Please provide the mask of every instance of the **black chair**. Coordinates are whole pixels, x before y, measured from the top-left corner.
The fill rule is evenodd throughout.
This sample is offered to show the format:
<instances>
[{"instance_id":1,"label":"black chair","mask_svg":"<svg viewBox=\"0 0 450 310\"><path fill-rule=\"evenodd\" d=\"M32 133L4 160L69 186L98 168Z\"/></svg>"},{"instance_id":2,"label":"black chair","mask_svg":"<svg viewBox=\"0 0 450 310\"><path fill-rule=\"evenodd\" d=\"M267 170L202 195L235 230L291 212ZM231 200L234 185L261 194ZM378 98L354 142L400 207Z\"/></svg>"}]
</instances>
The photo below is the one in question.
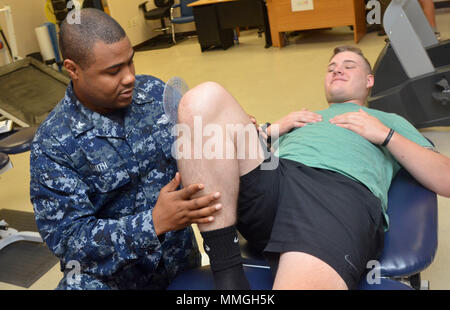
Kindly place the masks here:
<instances>
[{"instance_id":1,"label":"black chair","mask_svg":"<svg viewBox=\"0 0 450 310\"><path fill-rule=\"evenodd\" d=\"M85 8L95 8L104 11L104 8L101 0L85 0L82 7Z\"/></svg>"},{"instance_id":2,"label":"black chair","mask_svg":"<svg viewBox=\"0 0 450 310\"><path fill-rule=\"evenodd\" d=\"M147 10L146 4L147 6L148 1L145 2L139 5L139 8L143 10L145 19L148 20L155 20L160 19L161 23L161 28L153 29L156 31L161 31L165 34L167 33L166 31L171 29L171 27L167 27L165 22L165 18L170 19L170 11L173 4L174 6L174 0L154 0L154 5L155 3L156 8L151 10Z\"/></svg>"}]
</instances>

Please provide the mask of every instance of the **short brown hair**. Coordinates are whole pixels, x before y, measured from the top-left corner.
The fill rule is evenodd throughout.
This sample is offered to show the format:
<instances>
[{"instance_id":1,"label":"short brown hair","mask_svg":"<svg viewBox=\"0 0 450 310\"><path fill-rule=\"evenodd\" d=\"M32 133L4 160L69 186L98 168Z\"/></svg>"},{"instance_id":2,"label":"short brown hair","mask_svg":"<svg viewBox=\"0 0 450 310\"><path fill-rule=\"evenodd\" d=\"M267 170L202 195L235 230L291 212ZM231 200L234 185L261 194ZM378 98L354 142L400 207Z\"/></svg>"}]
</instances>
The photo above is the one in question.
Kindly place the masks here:
<instances>
[{"instance_id":1,"label":"short brown hair","mask_svg":"<svg viewBox=\"0 0 450 310\"><path fill-rule=\"evenodd\" d=\"M370 75L371 74L373 74L373 71L370 63L364 55L362 51L358 48L353 46L347 46L343 45L345 46L339 46L334 49L332 57L331 56L330 60L335 56L340 53L348 51L348 52L352 52L360 56L364 61L368 67Z\"/></svg>"}]
</instances>

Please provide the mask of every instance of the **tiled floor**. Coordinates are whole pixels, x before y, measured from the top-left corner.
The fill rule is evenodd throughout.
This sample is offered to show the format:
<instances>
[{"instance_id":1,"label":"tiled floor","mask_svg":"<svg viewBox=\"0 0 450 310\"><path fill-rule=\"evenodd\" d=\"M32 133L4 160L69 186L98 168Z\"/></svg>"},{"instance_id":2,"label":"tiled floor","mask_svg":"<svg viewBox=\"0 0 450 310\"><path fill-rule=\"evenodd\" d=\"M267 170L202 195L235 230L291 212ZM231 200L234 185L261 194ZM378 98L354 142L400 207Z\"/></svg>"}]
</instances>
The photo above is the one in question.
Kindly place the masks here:
<instances>
[{"instance_id":1,"label":"tiled floor","mask_svg":"<svg viewBox=\"0 0 450 310\"><path fill-rule=\"evenodd\" d=\"M256 31L241 31L240 45L234 46L227 50L211 50L201 54L197 39L189 39L171 48L137 53L135 59L137 74L150 74L158 77L165 81L174 76L180 76L192 87L202 82L210 80L218 82L226 87L244 107L248 113L253 114L260 122L275 121L291 111L306 108L313 110L326 108L323 86L323 81L327 63L335 46L345 44L353 44L353 33L346 27L331 30L311 31L290 39L290 44L284 48L264 48L264 38L258 38ZM15 168L0 176L0 196L3 202L1 207L25 211L33 211L29 199L29 153L10 156ZM423 278L431 281L431 289L450 289L450 270L447 266L450 262L450 199L439 197L439 245L436 257L431 266L423 272ZM373 65L384 45L384 37L380 37L375 33L369 33L358 44ZM441 153L450 156L450 128L439 128L424 131L425 135L433 140ZM61 278L58 265L33 285L31 289L54 289ZM443 39L450 38L450 10L437 11L437 23ZM0 283L0 289L21 289L10 285Z\"/></svg>"}]
</instances>

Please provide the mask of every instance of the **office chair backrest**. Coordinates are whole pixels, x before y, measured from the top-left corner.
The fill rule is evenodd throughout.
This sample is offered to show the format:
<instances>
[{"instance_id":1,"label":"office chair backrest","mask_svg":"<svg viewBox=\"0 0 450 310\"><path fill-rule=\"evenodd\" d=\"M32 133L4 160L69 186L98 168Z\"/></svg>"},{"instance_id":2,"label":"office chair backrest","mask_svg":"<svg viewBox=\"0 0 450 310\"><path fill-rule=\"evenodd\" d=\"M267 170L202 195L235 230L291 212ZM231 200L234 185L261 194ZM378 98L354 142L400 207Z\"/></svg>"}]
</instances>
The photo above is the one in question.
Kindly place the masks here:
<instances>
[{"instance_id":1,"label":"office chair backrest","mask_svg":"<svg viewBox=\"0 0 450 310\"><path fill-rule=\"evenodd\" d=\"M104 8L101 0L85 0L83 3L82 7L85 8L95 8L104 11Z\"/></svg>"},{"instance_id":2,"label":"office chair backrest","mask_svg":"<svg viewBox=\"0 0 450 310\"><path fill-rule=\"evenodd\" d=\"M180 6L181 16L193 16L193 9L192 7L188 7L189 4L198 0L180 0Z\"/></svg>"},{"instance_id":3,"label":"office chair backrest","mask_svg":"<svg viewBox=\"0 0 450 310\"><path fill-rule=\"evenodd\" d=\"M174 5L174 0L154 0L155 6L160 7L172 7L170 6Z\"/></svg>"}]
</instances>

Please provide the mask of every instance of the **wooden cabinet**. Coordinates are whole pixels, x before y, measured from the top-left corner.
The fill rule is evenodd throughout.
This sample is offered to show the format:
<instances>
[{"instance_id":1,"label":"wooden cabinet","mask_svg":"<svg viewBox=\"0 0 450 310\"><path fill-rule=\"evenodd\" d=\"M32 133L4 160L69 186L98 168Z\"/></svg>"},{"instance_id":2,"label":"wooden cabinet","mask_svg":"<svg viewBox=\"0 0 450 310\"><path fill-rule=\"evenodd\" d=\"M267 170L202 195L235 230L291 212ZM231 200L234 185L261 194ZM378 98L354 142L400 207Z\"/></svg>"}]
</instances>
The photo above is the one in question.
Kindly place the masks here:
<instances>
[{"instance_id":1,"label":"wooden cabinet","mask_svg":"<svg viewBox=\"0 0 450 310\"><path fill-rule=\"evenodd\" d=\"M354 32L354 40L356 44L366 33L366 25L365 6L363 0L313 0L314 10L292 12L291 0L266 0L273 46L283 47L283 36L284 32L290 31L325 28L343 26L353 26Z\"/></svg>"},{"instance_id":2,"label":"wooden cabinet","mask_svg":"<svg viewBox=\"0 0 450 310\"><path fill-rule=\"evenodd\" d=\"M195 6L193 10L197 32L199 42L201 46L201 50L203 51L213 46L220 47L224 49L228 48L234 44L233 39L234 34L233 29L225 29L220 27L219 20L217 14L216 6L209 4L210 5Z\"/></svg>"}]
</instances>

